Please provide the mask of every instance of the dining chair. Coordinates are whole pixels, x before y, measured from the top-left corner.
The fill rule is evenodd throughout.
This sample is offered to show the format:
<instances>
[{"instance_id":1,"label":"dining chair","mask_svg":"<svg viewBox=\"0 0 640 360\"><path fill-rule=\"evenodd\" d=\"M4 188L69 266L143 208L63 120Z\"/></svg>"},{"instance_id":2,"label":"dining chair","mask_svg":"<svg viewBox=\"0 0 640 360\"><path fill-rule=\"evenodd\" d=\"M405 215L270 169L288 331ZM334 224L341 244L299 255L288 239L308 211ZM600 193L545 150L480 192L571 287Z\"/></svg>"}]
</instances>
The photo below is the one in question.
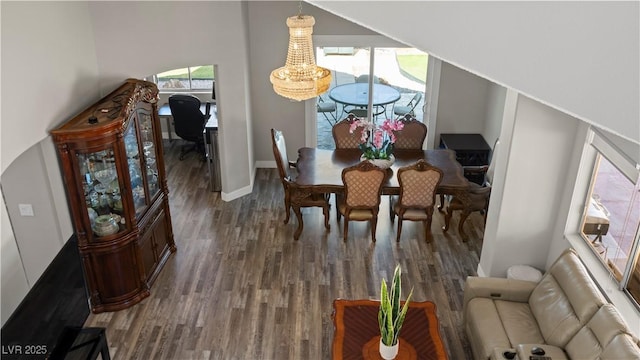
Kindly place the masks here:
<instances>
[{"instance_id":1,"label":"dining chair","mask_svg":"<svg viewBox=\"0 0 640 360\"><path fill-rule=\"evenodd\" d=\"M357 117L350 113L346 118L340 121L334 125L332 129L332 133L335 144L336 149L358 149L361 142L362 132L365 130L361 127L356 128L353 133L350 132L350 128L352 123L357 120Z\"/></svg>"},{"instance_id":2,"label":"dining chair","mask_svg":"<svg viewBox=\"0 0 640 360\"><path fill-rule=\"evenodd\" d=\"M296 164L288 160L285 139L282 132L272 128L271 132L273 152L279 175L284 191L285 217L284 224L288 223L292 206L292 198L299 207L321 207L323 210L325 228L329 229L329 211L330 207L329 202L329 198L327 194L310 194L307 192L302 192L292 179L291 172L291 167L295 168ZM297 239L294 235L296 241Z\"/></svg>"},{"instance_id":3,"label":"dining chair","mask_svg":"<svg viewBox=\"0 0 640 360\"><path fill-rule=\"evenodd\" d=\"M344 186L344 194L336 196L337 210L337 218L339 222L342 215L344 218L344 241L347 241L348 235L348 226L350 221L369 221L371 225L371 238L374 243L376 240L376 228L383 183L387 175L386 171L378 167L367 161L364 161L354 166L343 169L342 174L342 179Z\"/></svg>"},{"instance_id":4,"label":"dining chair","mask_svg":"<svg viewBox=\"0 0 640 360\"><path fill-rule=\"evenodd\" d=\"M421 92L417 92L407 104L403 106L394 106L393 110L394 114L399 116L397 117L401 117L407 115L415 115L414 110L416 109L415 108L422 99L423 94Z\"/></svg>"},{"instance_id":5,"label":"dining chair","mask_svg":"<svg viewBox=\"0 0 640 360\"><path fill-rule=\"evenodd\" d=\"M484 223L486 226L486 221L493 180L495 169L495 157L498 152L500 141L496 138L492 152L491 160L489 165L477 166L467 166L463 168L466 177L471 175L484 174L484 180L482 184L478 184L473 182L469 182L469 187L464 196L467 196L467 207L462 200L455 196L450 196L445 212L445 224L443 231L448 231L453 212L460 210L461 214L458 226L458 231L464 242L468 239L464 232L463 227L465 221L472 212L483 211ZM444 196L441 194L441 203L444 207Z\"/></svg>"},{"instance_id":6,"label":"dining chair","mask_svg":"<svg viewBox=\"0 0 640 360\"><path fill-rule=\"evenodd\" d=\"M427 126L423 123L417 120L414 116L408 114L400 119L404 125L403 129L395 132L396 137L396 141L394 145L394 149L410 149L421 150L428 131Z\"/></svg>"},{"instance_id":7,"label":"dining chair","mask_svg":"<svg viewBox=\"0 0 640 360\"><path fill-rule=\"evenodd\" d=\"M422 221L424 225L424 233L426 242L430 242L431 238L431 229L432 217L434 210L436 196L435 195L436 190L442 180L443 172L439 169L429 164L425 160L421 159L412 165L402 167L396 172L400 187L400 194L390 198L390 215L392 223L397 215L398 217L397 241L400 241L403 220L418 221Z\"/></svg>"}]
</instances>

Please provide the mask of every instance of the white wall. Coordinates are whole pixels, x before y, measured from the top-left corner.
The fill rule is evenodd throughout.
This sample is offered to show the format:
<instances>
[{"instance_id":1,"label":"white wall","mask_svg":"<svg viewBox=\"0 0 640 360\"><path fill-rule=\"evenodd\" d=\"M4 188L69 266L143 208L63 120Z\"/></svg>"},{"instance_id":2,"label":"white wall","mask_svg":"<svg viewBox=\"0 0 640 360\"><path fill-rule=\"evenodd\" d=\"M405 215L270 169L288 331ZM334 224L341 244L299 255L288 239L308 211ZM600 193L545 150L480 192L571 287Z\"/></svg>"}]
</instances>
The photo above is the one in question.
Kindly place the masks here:
<instances>
[{"instance_id":1,"label":"white wall","mask_svg":"<svg viewBox=\"0 0 640 360\"><path fill-rule=\"evenodd\" d=\"M21 154L34 144L48 136L48 131L98 99L98 77L94 39L86 2L1 2L2 14L1 24L2 74L2 136L1 140L2 154L1 164L3 172Z\"/></svg>"},{"instance_id":2,"label":"white wall","mask_svg":"<svg viewBox=\"0 0 640 360\"><path fill-rule=\"evenodd\" d=\"M489 2L457 1L343 1L307 0L312 4L337 14L389 37L400 40L443 60L552 106L585 121L593 123L625 138L640 142L640 66L640 3L636 1L619 2L601 1L538 2L500 1ZM382 13L386 19L400 19L397 21L379 21Z\"/></svg>"},{"instance_id":3,"label":"white wall","mask_svg":"<svg viewBox=\"0 0 640 360\"><path fill-rule=\"evenodd\" d=\"M441 68L437 112L437 125L435 130L435 146L438 146L441 133L484 133L488 106L488 96L491 85L489 81L443 61Z\"/></svg>"},{"instance_id":4,"label":"white wall","mask_svg":"<svg viewBox=\"0 0 640 360\"><path fill-rule=\"evenodd\" d=\"M91 2L89 6L94 30L102 92L111 90L127 77L139 78L170 69L203 64L218 64L217 84L221 90L217 96L223 198L229 194L242 195L251 190L253 167L249 144L251 116L250 103L248 47L246 43L247 32L245 3L235 1L223 2Z\"/></svg>"},{"instance_id":5,"label":"white wall","mask_svg":"<svg viewBox=\"0 0 640 360\"><path fill-rule=\"evenodd\" d=\"M1 17L2 87L1 96L2 110L0 142L3 204L2 217L2 318L3 324L72 233L61 175L48 131L98 99L98 73L93 35L87 2L1 2ZM18 203L31 203L34 207L35 217L25 218L17 215Z\"/></svg>"},{"instance_id":6,"label":"white wall","mask_svg":"<svg viewBox=\"0 0 640 360\"><path fill-rule=\"evenodd\" d=\"M0 197L0 210L1 222L0 226L1 246L0 254L1 256L0 265L1 283L0 298L1 296L0 318L3 326L7 320L28 292L29 288L17 245L11 226L9 217L3 197Z\"/></svg>"},{"instance_id":7,"label":"white wall","mask_svg":"<svg viewBox=\"0 0 640 360\"><path fill-rule=\"evenodd\" d=\"M584 141L575 137L578 132L580 121L519 94L515 99L516 103L512 118L506 119L501 136L501 143L496 165L496 177L489 210L481 260L479 266L484 274L490 276L505 276L508 267L515 264L526 264L542 269L546 268L550 248L554 242L563 241L563 232L555 226L558 220L566 220L567 207L560 207L567 178L573 175L566 172L576 161L573 153L574 141ZM507 105L514 99L507 97ZM511 132L511 137L505 132Z\"/></svg>"}]
</instances>

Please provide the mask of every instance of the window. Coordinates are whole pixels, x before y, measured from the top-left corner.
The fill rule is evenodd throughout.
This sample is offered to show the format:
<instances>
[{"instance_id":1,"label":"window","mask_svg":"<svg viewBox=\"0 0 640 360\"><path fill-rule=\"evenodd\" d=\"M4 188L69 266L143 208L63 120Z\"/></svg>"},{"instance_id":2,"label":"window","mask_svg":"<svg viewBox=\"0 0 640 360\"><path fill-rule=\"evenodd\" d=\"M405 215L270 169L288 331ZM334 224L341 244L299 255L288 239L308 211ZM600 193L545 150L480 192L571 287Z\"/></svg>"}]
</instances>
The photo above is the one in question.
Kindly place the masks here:
<instances>
[{"instance_id":1,"label":"window","mask_svg":"<svg viewBox=\"0 0 640 360\"><path fill-rule=\"evenodd\" d=\"M158 74L154 76L154 81L158 86L160 92L177 92L184 91L186 92L195 90L212 91L214 80L214 65L202 65L200 66L194 66L166 71Z\"/></svg>"},{"instance_id":2,"label":"window","mask_svg":"<svg viewBox=\"0 0 640 360\"><path fill-rule=\"evenodd\" d=\"M603 264L618 282L621 288L626 290L636 303L640 303L640 263L638 259L640 244L639 236L640 218L640 182L638 166L634 161L626 157L619 149L597 133L595 133L591 145L596 155L589 189L585 202L585 208L581 221L581 235L599 257Z\"/></svg>"}]
</instances>

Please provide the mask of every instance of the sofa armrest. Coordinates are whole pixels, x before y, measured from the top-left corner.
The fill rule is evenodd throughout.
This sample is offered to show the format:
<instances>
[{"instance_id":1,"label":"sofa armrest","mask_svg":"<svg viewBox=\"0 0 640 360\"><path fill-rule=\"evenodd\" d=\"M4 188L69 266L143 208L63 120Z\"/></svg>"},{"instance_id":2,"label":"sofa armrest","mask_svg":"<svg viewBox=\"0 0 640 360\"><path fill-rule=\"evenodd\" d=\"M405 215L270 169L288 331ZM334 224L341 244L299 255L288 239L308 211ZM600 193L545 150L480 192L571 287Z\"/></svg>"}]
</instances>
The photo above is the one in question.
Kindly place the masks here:
<instances>
[{"instance_id":1,"label":"sofa armrest","mask_svg":"<svg viewBox=\"0 0 640 360\"><path fill-rule=\"evenodd\" d=\"M496 299L519 302L528 302L530 295L538 283L523 280L489 277L481 277L469 276L466 280L464 291L464 299L463 306L465 309L467 304L472 298L480 297Z\"/></svg>"}]
</instances>

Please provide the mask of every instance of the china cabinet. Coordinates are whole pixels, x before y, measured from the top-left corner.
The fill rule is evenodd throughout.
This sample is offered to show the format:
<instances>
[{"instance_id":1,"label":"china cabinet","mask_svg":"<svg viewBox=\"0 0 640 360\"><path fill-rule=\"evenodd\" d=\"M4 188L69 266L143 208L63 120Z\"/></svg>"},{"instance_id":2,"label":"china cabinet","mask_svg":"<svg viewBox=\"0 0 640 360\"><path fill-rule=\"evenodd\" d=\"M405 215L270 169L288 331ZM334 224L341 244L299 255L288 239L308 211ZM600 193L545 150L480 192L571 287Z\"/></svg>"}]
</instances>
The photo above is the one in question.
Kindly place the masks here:
<instances>
[{"instance_id":1,"label":"china cabinet","mask_svg":"<svg viewBox=\"0 0 640 360\"><path fill-rule=\"evenodd\" d=\"M157 112L158 89L154 83L129 78L114 91L51 132L58 151L72 218L84 271L91 309L94 313L120 310L134 305L149 295L151 286L170 254L176 251L171 223L160 130Z\"/></svg>"}]
</instances>

